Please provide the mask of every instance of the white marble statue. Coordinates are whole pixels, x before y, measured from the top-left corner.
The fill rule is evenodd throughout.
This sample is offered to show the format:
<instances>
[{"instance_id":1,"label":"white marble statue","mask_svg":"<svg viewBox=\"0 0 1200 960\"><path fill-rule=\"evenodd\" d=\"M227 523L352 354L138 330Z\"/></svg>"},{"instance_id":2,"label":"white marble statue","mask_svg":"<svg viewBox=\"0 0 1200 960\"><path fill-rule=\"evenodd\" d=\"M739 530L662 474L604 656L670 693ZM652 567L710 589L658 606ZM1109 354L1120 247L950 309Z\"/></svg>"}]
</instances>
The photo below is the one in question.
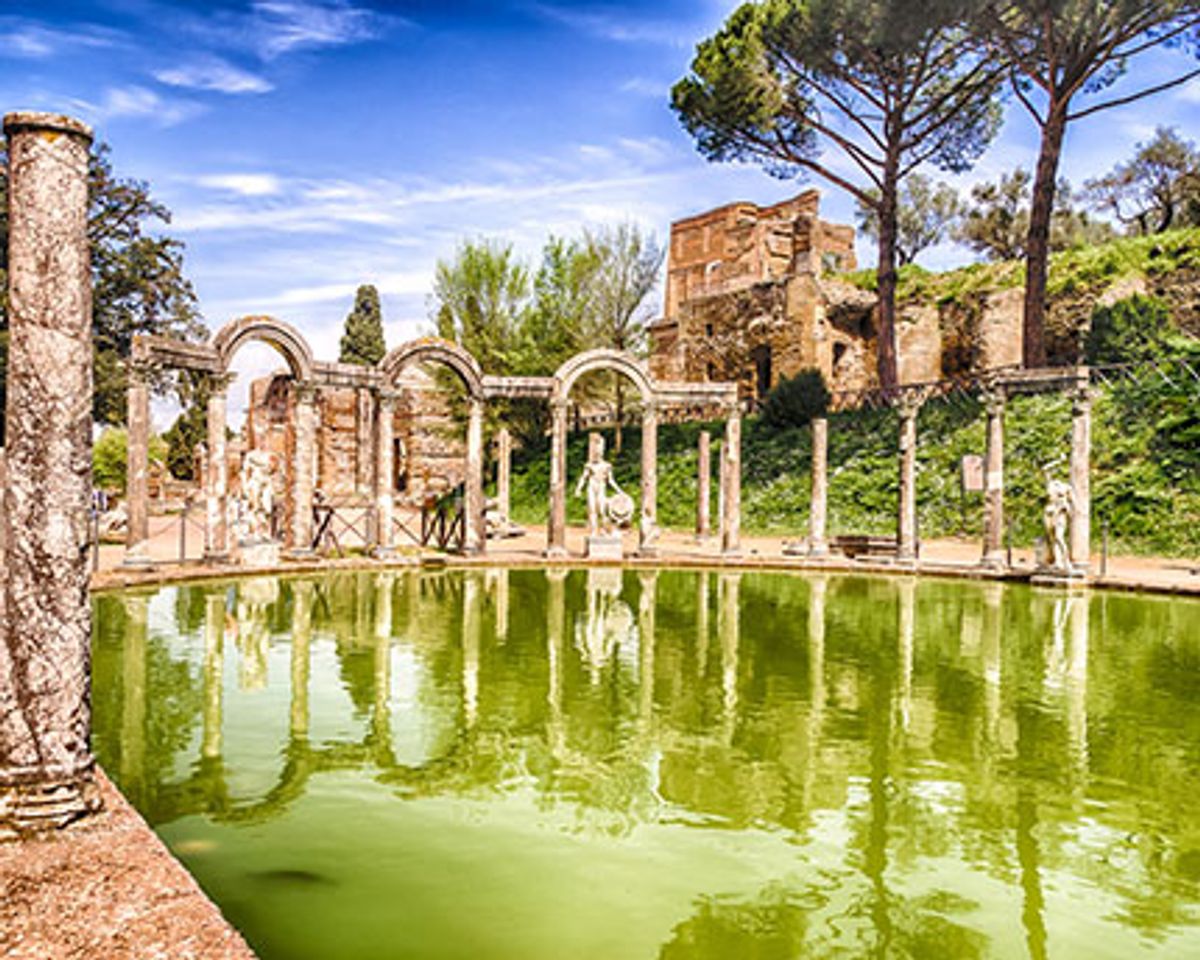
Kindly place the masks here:
<instances>
[{"instance_id":1,"label":"white marble statue","mask_svg":"<svg viewBox=\"0 0 1200 960\"><path fill-rule=\"evenodd\" d=\"M589 537L613 536L616 527L626 525L632 517L633 509L632 499L616 484L612 465L603 459L604 441L600 435L592 434L589 439L589 458L576 486L576 496L584 495L585 487L588 507L588 525ZM610 488L614 493L613 497L608 496Z\"/></svg>"},{"instance_id":2,"label":"white marble statue","mask_svg":"<svg viewBox=\"0 0 1200 960\"><path fill-rule=\"evenodd\" d=\"M1056 478L1050 478L1047 482L1047 502L1044 512L1045 551L1044 562L1046 566L1059 571L1069 571L1071 567L1070 551L1068 538L1074 509L1073 493L1069 484Z\"/></svg>"},{"instance_id":3,"label":"white marble statue","mask_svg":"<svg viewBox=\"0 0 1200 960\"><path fill-rule=\"evenodd\" d=\"M274 502L274 493L271 476L271 455L264 451L255 450L247 453L243 462L241 482L241 496L243 539L250 541L270 541L272 537L272 521Z\"/></svg>"}]
</instances>

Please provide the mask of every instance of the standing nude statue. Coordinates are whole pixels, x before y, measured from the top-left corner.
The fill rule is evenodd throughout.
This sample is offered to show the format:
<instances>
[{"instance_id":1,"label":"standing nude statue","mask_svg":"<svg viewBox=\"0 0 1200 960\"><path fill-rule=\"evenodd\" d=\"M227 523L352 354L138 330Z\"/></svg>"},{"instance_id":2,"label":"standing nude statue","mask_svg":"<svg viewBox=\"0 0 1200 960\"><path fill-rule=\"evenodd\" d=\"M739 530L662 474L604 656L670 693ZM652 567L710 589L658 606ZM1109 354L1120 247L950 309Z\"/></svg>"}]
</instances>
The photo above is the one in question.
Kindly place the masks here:
<instances>
[{"instance_id":1,"label":"standing nude statue","mask_svg":"<svg viewBox=\"0 0 1200 960\"><path fill-rule=\"evenodd\" d=\"M1074 499L1070 485L1056 478L1049 478L1047 482L1048 501L1044 510L1044 525L1046 541L1046 564L1056 570L1069 571L1071 567L1068 534L1074 510Z\"/></svg>"},{"instance_id":2,"label":"standing nude statue","mask_svg":"<svg viewBox=\"0 0 1200 960\"><path fill-rule=\"evenodd\" d=\"M575 489L576 496L583 495L586 484L589 536L613 535L614 518L608 493L610 487L618 497L628 499L615 480L612 465L603 459L604 439L598 434L590 434L589 439L589 457Z\"/></svg>"}]
</instances>

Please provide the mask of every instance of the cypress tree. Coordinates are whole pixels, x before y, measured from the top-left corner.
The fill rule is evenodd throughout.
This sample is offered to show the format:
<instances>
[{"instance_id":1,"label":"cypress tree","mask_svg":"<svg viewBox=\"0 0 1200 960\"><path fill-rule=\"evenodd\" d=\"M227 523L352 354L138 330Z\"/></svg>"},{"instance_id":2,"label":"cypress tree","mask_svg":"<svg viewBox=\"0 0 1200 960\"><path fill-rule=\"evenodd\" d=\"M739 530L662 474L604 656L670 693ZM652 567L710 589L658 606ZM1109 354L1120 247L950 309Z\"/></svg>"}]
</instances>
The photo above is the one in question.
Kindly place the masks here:
<instances>
[{"instance_id":1,"label":"cypress tree","mask_svg":"<svg viewBox=\"0 0 1200 960\"><path fill-rule=\"evenodd\" d=\"M374 286L367 284L358 287L354 306L347 318L340 344L340 362L369 366L377 364L385 355L386 350L378 291Z\"/></svg>"}]
</instances>

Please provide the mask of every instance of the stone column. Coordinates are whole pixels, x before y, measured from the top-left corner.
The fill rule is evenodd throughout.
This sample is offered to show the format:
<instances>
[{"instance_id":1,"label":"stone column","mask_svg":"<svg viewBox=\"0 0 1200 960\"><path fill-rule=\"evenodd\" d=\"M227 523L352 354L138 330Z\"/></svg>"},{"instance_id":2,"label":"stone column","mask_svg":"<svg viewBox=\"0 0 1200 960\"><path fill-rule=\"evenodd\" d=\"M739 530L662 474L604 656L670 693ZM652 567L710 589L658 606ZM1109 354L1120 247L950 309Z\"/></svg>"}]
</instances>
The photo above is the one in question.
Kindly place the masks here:
<instances>
[{"instance_id":1,"label":"stone column","mask_svg":"<svg viewBox=\"0 0 1200 960\"><path fill-rule=\"evenodd\" d=\"M394 431L395 395L385 392L380 392L376 406L377 418L376 429L378 455L375 481L377 524L375 556L387 558L394 553L394 526L393 517L394 495Z\"/></svg>"},{"instance_id":2,"label":"stone column","mask_svg":"<svg viewBox=\"0 0 1200 960\"><path fill-rule=\"evenodd\" d=\"M654 399L648 399L644 405L642 425L641 470L641 520L639 530L639 556L656 556L659 531L657 524L657 492L658 410Z\"/></svg>"},{"instance_id":3,"label":"stone column","mask_svg":"<svg viewBox=\"0 0 1200 960\"><path fill-rule=\"evenodd\" d=\"M710 501L711 497L711 435L707 430L699 433L698 446L698 472L696 536L698 541L707 540L711 535Z\"/></svg>"},{"instance_id":4,"label":"stone column","mask_svg":"<svg viewBox=\"0 0 1200 960\"><path fill-rule=\"evenodd\" d=\"M982 565L992 569L1001 569L1006 565L1003 542L1005 517L1004 508L1004 420L1006 397L1002 388L997 388L984 393L983 400L987 418L984 470L984 535Z\"/></svg>"},{"instance_id":5,"label":"stone column","mask_svg":"<svg viewBox=\"0 0 1200 960\"><path fill-rule=\"evenodd\" d=\"M468 554L477 554L486 550L486 526L483 491L484 457L483 431L484 405L483 399L470 399L467 439L465 496L466 523L465 534L465 549Z\"/></svg>"},{"instance_id":6,"label":"stone column","mask_svg":"<svg viewBox=\"0 0 1200 960\"><path fill-rule=\"evenodd\" d=\"M566 542L566 513L567 477L566 449L568 404L565 399L556 399L551 402L552 425L551 430L551 461L550 470L549 513L547 533L547 556L553 558L567 557Z\"/></svg>"},{"instance_id":7,"label":"stone column","mask_svg":"<svg viewBox=\"0 0 1200 960\"><path fill-rule=\"evenodd\" d=\"M1090 566L1090 467L1092 394L1085 381L1072 395L1072 428L1070 458L1070 477L1073 505L1073 513L1070 528L1070 551L1072 566L1079 573L1086 574Z\"/></svg>"},{"instance_id":8,"label":"stone column","mask_svg":"<svg viewBox=\"0 0 1200 960\"><path fill-rule=\"evenodd\" d=\"M205 562L210 563L224 563L229 560L227 488L228 474L226 444L226 421L227 389L232 377L222 375L211 378L207 409L208 451L207 461Z\"/></svg>"},{"instance_id":9,"label":"stone column","mask_svg":"<svg viewBox=\"0 0 1200 960\"><path fill-rule=\"evenodd\" d=\"M741 412L736 406L730 411L726 424L726 434L722 452L721 482L723 491L721 524L722 532L722 553L726 556L736 556L741 554L740 537L741 507Z\"/></svg>"},{"instance_id":10,"label":"stone column","mask_svg":"<svg viewBox=\"0 0 1200 960\"><path fill-rule=\"evenodd\" d=\"M315 467L317 421L316 390L313 385L297 382L294 386L296 399L295 408L294 492L293 499L294 506L292 544L289 553L292 558L301 559L312 555L313 523L312 515Z\"/></svg>"},{"instance_id":11,"label":"stone column","mask_svg":"<svg viewBox=\"0 0 1200 960\"><path fill-rule=\"evenodd\" d=\"M87 545L91 482L92 372L91 285L87 231L87 172L91 130L80 122L57 114L15 113L5 116L9 165L9 349L7 373L7 486L0 522L5 525L5 618L0 631L0 837L22 831L56 828L99 808L91 749L90 671L91 609L88 597Z\"/></svg>"},{"instance_id":12,"label":"stone column","mask_svg":"<svg viewBox=\"0 0 1200 960\"><path fill-rule=\"evenodd\" d=\"M360 387L356 389L356 401L357 405L356 416L356 446L357 450L356 463L356 488L364 494L372 488L372 467L376 459L374 455L372 426L374 421L374 414L371 390Z\"/></svg>"},{"instance_id":13,"label":"stone column","mask_svg":"<svg viewBox=\"0 0 1200 960\"><path fill-rule=\"evenodd\" d=\"M824 417L814 417L811 422L812 435L811 484L811 497L809 521L809 555L815 557L825 557L829 551L827 536L828 460L828 420Z\"/></svg>"},{"instance_id":14,"label":"stone column","mask_svg":"<svg viewBox=\"0 0 1200 960\"><path fill-rule=\"evenodd\" d=\"M900 462L898 520L898 539L897 560L902 563L915 563L917 555L916 453L917 449L917 416L922 404L922 398L907 392L901 398L898 405L900 417L900 433L899 444Z\"/></svg>"},{"instance_id":15,"label":"stone column","mask_svg":"<svg viewBox=\"0 0 1200 960\"><path fill-rule=\"evenodd\" d=\"M146 377L147 371L142 363L130 361L127 365L128 386L127 391L127 477L126 494L128 523L124 566L142 568L150 566L148 499L148 450L150 435L149 389Z\"/></svg>"},{"instance_id":16,"label":"stone column","mask_svg":"<svg viewBox=\"0 0 1200 960\"><path fill-rule=\"evenodd\" d=\"M501 516L506 519L510 518L511 506L511 469L512 447L511 434L507 428L501 428L497 434L497 458L498 462L497 483L497 507Z\"/></svg>"}]
</instances>

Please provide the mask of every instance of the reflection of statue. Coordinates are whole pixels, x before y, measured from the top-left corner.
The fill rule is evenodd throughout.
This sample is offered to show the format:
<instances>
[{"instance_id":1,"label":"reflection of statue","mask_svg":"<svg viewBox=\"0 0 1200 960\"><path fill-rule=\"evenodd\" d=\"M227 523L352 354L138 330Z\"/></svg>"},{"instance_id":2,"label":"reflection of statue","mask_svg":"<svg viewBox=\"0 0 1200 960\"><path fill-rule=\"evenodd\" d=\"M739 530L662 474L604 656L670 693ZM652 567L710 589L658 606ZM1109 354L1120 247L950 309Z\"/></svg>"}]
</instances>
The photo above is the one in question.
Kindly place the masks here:
<instances>
[{"instance_id":1,"label":"reflection of statue","mask_svg":"<svg viewBox=\"0 0 1200 960\"><path fill-rule=\"evenodd\" d=\"M1074 507L1074 501L1071 487L1063 481L1055 478L1049 478L1047 484L1047 503L1044 511L1045 549L1044 564L1056 570L1069 571L1071 566L1068 538Z\"/></svg>"},{"instance_id":2,"label":"reflection of statue","mask_svg":"<svg viewBox=\"0 0 1200 960\"><path fill-rule=\"evenodd\" d=\"M613 536L615 526L626 526L633 515L633 501L616 483L612 466L603 459L604 447L604 438L597 434L591 434L589 438L589 459L577 483L576 496L583 495L585 484L588 508L588 527L590 536ZM608 497L608 491L611 486L616 496Z\"/></svg>"},{"instance_id":3,"label":"reflection of statue","mask_svg":"<svg viewBox=\"0 0 1200 960\"><path fill-rule=\"evenodd\" d=\"M241 486L242 516L245 540L266 541L272 539L272 519L274 504L274 493L271 478L271 454L256 450L248 453L243 463Z\"/></svg>"},{"instance_id":4,"label":"reflection of statue","mask_svg":"<svg viewBox=\"0 0 1200 960\"><path fill-rule=\"evenodd\" d=\"M592 568L587 573L587 614L584 620L576 623L576 643L583 654L593 683L597 682L601 671L610 660L614 652L631 644L636 628L632 612L627 604L621 599L622 585L622 571L614 568Z\"/></svg>"}]
</instances>

